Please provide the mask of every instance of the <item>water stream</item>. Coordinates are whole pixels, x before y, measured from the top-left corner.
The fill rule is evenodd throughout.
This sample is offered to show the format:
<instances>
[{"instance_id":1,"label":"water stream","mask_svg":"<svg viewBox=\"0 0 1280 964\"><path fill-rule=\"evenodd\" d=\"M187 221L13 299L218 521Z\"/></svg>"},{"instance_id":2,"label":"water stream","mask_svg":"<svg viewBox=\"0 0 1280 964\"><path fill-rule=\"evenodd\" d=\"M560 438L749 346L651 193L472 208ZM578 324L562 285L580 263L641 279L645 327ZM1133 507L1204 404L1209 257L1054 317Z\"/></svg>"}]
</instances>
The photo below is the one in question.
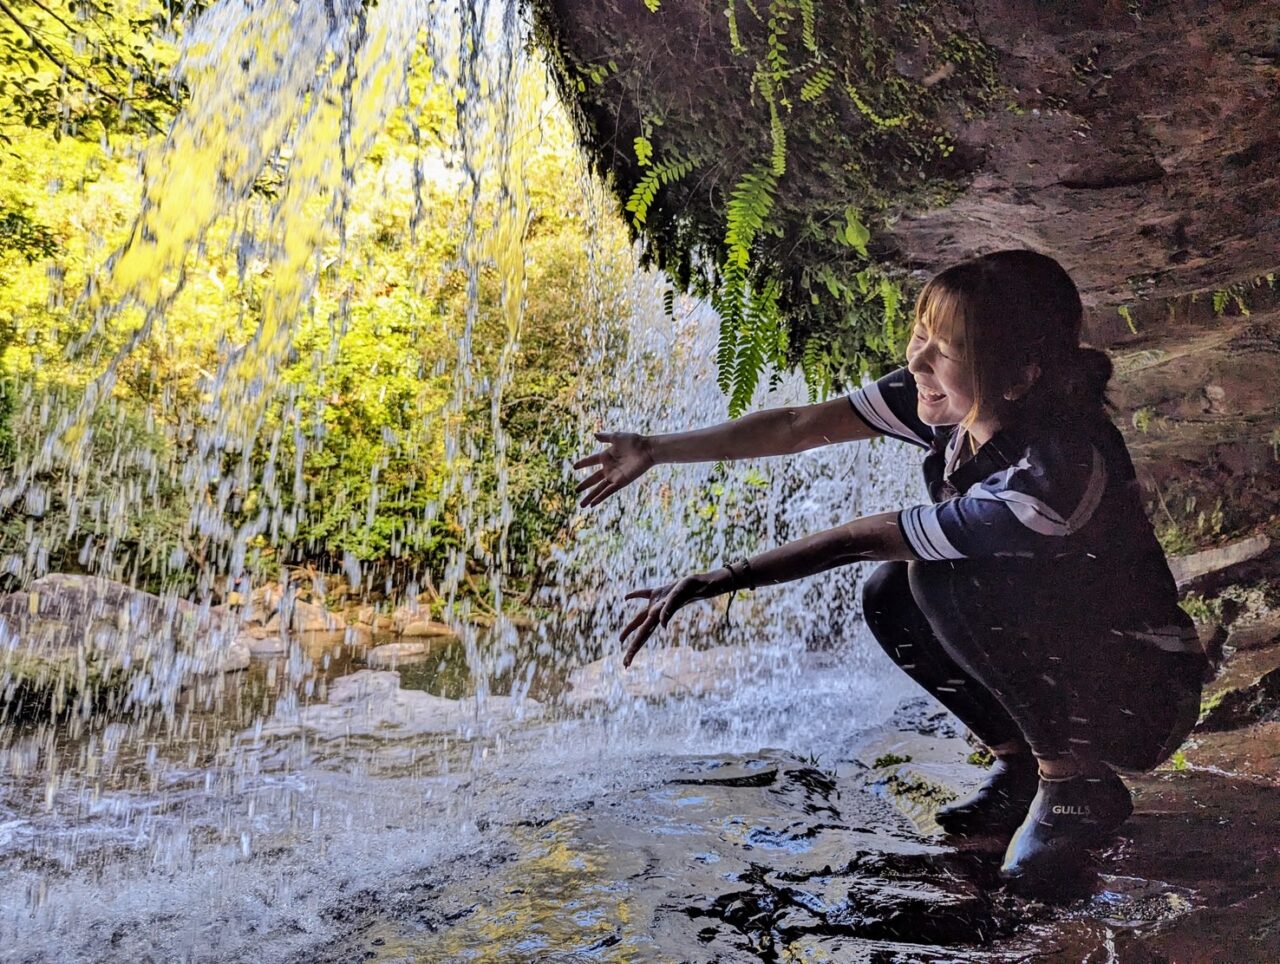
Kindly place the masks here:
<instances>
[{"instance_id":1,"label":"water stream","mask_svg":"<svg viewBox=\"0 0 1280 964\"><path fill-rule=\"evenodd\" d=\"M580 513L536 600L557 615L532 629L505 619L502 580L491 579L493 626L473 625L458 591L468 553L503 571L510 508L501 483L496 502L464 498L464 525L476 541L460 548L441 588L462 627L460 639L392 677L370 674L362 660L372 641L339 634L297 636L286 655L257 660L243 673L194 676L228 641L224 632L193 639L190 659L149 659L129 712L113 716L87 705L68 723L5 723L0 739L0 942L20 959L282 960L308 954L344 933L343 904L389 899L400 885L508 843L520 822L575 813L606 792L641 786L676 755L751 753L766 745L827 759L891 709L903 693L859 622L859 566L741 597L732 606L690 606L623 677L616 636L630 616L624 593L901 503L917 487L911 459L897 443L822 448L788 460L660 467L598 508ZM288 3L216 3L184 43L191 99L167 140L145 158L143 207L130 242L112 257L81 303L94 324L75 349L105 361L83 401L66 410L46 403L45 439L4 497L13 505L51 464L69 465L69 492L94 408L109 395L122 360L166 318L190 255L217 235L266 281L258 327L225 340L200 422L177 429L196 439L194 459L170 469L192 495L194 531L208 537L224 578L242 579L253 538L294 525L281 501L232 525L262 433L302 438L306 411L287 408L285 425L270 425L266 405L320 272L342 261L351 183L373 138L392 112L412 103L411 54L426 44L433 70L459 93L452 163L467 204L460 258L472 304L459 344L445 420L451 485L468 494L470 462L509 458L498 407L526 321L523 237L535 210L526 179L548 90L539 66L528 58L514 4ZM668 432L721 420L725 406L714 376L715 319L703 304L663 305L664 280L637 270L623 298L629 315L624 339L584 316L597 341L584 370L609 369L608 379L584 378L575 404L584 453L595 429ZM477 374L470 357L482 269L497 270L507 342L495 373ZM674 645L714 655L704 695L657 699ZM757 407L804 402L802 379L784 373L757 393ZM491 403L492 445L482 448L455 416L479 399ZM574 674L601 659L597 699L574 700ZM603 190L583 173L582 192L598 218L614 217ZM120 571L110 537L85 558L104 575ZM8 566L25 580L44 575L38 550ZM278 489L302 484L297 463L271 466ZM266 170L278 173L281 187L266 205L253 191ZM121 490L115 512L135 511L148 493ZM215 585L205 578L192 597L207 613ZM418 224L434 217L419 184ZM347 579L368 590L358 563Z\"/></svg>"}]
</instances>

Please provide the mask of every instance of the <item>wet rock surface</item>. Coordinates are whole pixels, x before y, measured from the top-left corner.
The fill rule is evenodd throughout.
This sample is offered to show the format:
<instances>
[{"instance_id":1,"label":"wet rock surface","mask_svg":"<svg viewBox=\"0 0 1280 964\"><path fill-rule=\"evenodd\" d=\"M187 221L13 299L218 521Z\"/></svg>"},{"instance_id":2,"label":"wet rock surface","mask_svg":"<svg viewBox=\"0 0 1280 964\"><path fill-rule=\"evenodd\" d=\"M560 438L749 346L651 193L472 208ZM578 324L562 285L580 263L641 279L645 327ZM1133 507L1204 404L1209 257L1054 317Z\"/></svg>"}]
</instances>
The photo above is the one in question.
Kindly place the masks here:
<instances>
[{"instance_id":1,"label":"wet rock surface","mask_svg":"<svg viewBox=\"0 0 1280 964\"><path fill-rule=\"evenodd\" d=\"M251 640L238 634L233 616L217 607L201 607L183 599L156 595L113 580L85 575L54 573L32 581L25 590L0 595L0 709L5 720L60 715L81 705L102 709L123 709L141 694L188 684L197 676L242 670L249 664Z\"/></svg>"},{"instance_id":2,"label":"wet rock surface","mask_svg":"<svg viewBox=\"0 0 1280 964\"><path fill-rule=\"evenodd\" d=\"M1269 890L1280 868L1274 820L1280 785L1275 776L1280 724L1257 724L1227 733L1197 733L1176 765L1131 779L1136 813L1094 861L1084 894L1053 905L1012 898L998 885L999 844L957 848L938 834L930 816L938 800L966 792L982 779L983 769L967 762L971 749L945 713L921 700L902 707L891 725L867 735L842 761L805 761L778 750L743 756L672 759L664 774L647 786L585 802L571 812L530 814L509 828L505 847L426 876L398 881L391 901L376 895L343 908L345 937L320 954L318 960L418 960L925 961L1263 961L1280 959L1280 934ZM1270 775L1254 770L1245 745L1272 754Z\"/></svg>"}]
</instances>

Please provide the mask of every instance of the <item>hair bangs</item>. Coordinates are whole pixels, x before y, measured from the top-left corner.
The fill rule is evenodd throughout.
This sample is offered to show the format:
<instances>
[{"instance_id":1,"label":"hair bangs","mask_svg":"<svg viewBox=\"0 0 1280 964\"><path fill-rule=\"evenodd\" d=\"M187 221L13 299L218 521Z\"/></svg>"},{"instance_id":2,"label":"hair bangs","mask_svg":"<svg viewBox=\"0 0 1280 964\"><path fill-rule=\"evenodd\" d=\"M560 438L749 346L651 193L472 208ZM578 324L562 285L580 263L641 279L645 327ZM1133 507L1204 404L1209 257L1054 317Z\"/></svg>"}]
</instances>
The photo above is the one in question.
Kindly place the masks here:
<instances>
[{"instance_id":1,"label":"hair bangs","mask_svg":"<svg viewBox=\"0 0 1280 964\"><path fill-rule=\"evenodd\" d=\"M961 343L966 332L967 303L961 292L946 284L941 277L935 277L923 289L917 303L916 322L927 333L950 343Z\"/></svg>"}]
</instances>

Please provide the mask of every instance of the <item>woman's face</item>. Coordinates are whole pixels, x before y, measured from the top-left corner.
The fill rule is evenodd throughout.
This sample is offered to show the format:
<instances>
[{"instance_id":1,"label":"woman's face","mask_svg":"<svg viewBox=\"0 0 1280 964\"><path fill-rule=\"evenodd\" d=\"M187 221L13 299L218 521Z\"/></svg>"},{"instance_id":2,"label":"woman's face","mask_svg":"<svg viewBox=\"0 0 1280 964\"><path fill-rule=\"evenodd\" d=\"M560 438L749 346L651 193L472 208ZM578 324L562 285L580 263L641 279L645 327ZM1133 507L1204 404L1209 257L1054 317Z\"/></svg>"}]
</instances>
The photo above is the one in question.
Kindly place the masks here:
<instances>
[{"instance_id":1,"label":"woman's face","mask_svg":"<svg viewBox=\"0 0 1280 964\"><path fill-rule=\"evenodd\" d=\"M957 329L948 332L949 338L928 330L921 322L917 321L907 349L907 369L915 376L918 392L918 415L925 424L933 426L959 425L972 409L975 401L975 390L964 357L963 333Z\"/></svg>"}]
</instances>

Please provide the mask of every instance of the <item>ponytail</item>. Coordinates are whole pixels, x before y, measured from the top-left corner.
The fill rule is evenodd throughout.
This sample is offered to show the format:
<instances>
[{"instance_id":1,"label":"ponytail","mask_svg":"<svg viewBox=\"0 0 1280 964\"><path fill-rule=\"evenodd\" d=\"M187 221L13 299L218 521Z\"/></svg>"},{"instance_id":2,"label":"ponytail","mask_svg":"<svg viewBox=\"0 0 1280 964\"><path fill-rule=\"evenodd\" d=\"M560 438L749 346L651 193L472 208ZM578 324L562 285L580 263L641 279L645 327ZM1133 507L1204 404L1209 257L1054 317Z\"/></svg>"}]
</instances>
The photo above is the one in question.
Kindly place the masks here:
<instances>
[{"instance_id":1,"label":"ponytail","mask_svg":"<svg viewBox=\"0 0 1280 964\"><path fill-rule=\"evenodd\" d=\"M1086 420L1105 416L1110 404L1106 389L1113 373L1113 365L1107 354L1098 349L1077 345L1067 348L1057 359L1044 359L1042 374L1027 397L1027 410L1057 419Z\"/></svg>"}]
</instances>

